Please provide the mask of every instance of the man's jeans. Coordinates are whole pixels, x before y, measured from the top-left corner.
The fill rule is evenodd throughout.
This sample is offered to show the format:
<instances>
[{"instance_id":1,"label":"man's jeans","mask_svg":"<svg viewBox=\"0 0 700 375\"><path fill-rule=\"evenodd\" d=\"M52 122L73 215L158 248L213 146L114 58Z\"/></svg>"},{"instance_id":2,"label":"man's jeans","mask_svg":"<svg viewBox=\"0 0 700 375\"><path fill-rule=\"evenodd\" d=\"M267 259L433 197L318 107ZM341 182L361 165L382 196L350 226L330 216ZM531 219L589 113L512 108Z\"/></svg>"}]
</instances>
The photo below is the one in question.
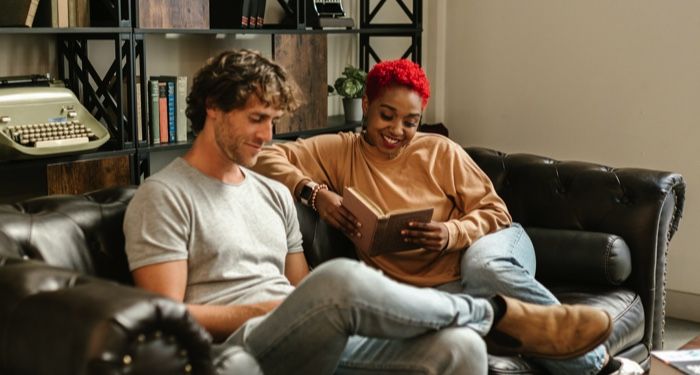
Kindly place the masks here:
<instances>
[{"instance_id":1,"label":"man's jeans","mask_svg":"<svg viewBox=\"0 0 700 375\"><path fill-rule=\"evenodd\" d=\"M489 330L492 323L493 311L486 299L475 299L463 294L452 294L429 288L418 288L396 282L362 263L346 259L328 261L314 270L280 306L267 315L250 320L223 343L215 348L216 365L220 374L241 374L236 358L250 359L240 353L238 345L255 358L265 374L424 374L487 374L487 358L485 345L481 337Z\"/></svg>"},{"instance_id":2,"label":"man's jeans","mask_svg":"<svg viewBox=\"0 0 700 375\"><path fill-rule=\"evenodd\" d=\"M524 229L518 224L514 224L510 227L485 236L474 242L466 251L462 259L461 269L462 277L462 292L477 297L498 294L509 296L527 302L544 305L559 304L555 296L534 278L535 273L536 261L533 245ZM583 356L570 360L553 360L535 359L552 374L597 374L604 362L605 350L602 345Z\"/></svg>"}]
</instances>

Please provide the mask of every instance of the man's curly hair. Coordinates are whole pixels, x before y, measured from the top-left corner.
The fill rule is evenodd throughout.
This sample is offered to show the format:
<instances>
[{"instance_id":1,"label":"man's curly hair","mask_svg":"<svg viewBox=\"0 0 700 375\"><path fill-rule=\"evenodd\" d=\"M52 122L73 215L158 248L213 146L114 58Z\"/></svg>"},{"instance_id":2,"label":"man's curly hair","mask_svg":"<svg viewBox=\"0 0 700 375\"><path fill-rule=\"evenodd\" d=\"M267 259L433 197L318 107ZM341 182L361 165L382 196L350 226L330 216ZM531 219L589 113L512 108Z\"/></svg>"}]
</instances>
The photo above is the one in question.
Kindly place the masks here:
<instances>
[{"instance_id":1,"label":"man's curly hair","mask_svg":"<svg viewBox=\"0 0 700 375\"><path fill-rule=\"evenodd\" d=\"M302 101L300 91L293 79L284 68L264 57L259 52L243 49L223 52L207 61L194 77L192 87L187 99L186 115L191 120L193 132L197 134L203 129L206 116L206 108L216 108L225 112L244 107L251 95L256 95L262 103L287 112L292 112L300 106Z\"/></svg>"},{"instance_id":2,"label":"man's curly hair","mask_svg":"<svg viewBox=\"0 0 700 375\"><path fill-rule=\"evenodd\" d=\"M399 59L380 62L373 66L367 76L366 83L366 93L367 97L370 102L382 94L383 90L392 86L404 86L416 92L422 98L422 106L424 109L430 96L430 84L423 70L418 64L406 59Z\"/></svg>"}]
</instances>

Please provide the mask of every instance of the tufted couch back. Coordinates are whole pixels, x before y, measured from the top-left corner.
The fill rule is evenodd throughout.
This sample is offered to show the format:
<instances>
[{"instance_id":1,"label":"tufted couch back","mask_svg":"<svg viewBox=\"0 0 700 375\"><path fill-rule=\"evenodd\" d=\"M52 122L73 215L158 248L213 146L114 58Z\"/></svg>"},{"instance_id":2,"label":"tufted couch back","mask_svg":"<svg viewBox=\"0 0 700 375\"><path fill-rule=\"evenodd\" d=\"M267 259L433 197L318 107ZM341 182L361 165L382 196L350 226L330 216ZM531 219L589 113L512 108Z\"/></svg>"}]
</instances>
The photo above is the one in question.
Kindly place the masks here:
<instances>
[{"instance_id":1,"label":"tufted couch back","mask_svg":"<svg viewBox=\"0 0 700 375\"><path fill-rule=\"evenodd\" d=\"M81 195L45 196L10 205L0 206L0 254L44 261L51 265L74 270L127 284L133 284L124 249L124 238L121 228L126 207L135 191L134 187L115 187Z\"/></svg>"}]
</instances>

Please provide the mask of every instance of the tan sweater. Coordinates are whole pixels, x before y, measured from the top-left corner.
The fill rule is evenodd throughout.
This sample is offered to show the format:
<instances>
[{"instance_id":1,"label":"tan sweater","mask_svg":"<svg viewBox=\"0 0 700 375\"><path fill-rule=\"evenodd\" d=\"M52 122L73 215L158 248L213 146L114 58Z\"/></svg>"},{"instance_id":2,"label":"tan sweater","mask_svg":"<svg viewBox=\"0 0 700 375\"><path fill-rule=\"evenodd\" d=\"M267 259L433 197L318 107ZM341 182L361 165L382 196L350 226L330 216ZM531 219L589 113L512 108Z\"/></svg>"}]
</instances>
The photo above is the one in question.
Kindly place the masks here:
<instances>
[{"instance_id":1,"label":"tan sweater","mask_svg":"<svg viewBox=\"0 0 700 375\"><path fill-rule=\"evenodd\" d=\"M394 158L390 159L368 144L359 133L326 134L303 140L269 146L264 149L253 169L283 183L293 192L297 184L310 179L328 185L330 189L342 195L344 187L353 186L360 190L384 210L390 210L409 207L434 207L433 221L446 222L449 238L446 251L440 252L421 249L372 257L358 252L359 258L397 280L419 286L434 286L460 279L460 260L462 251L482 236L511 224L511 218L504 203L496 193L490 180L460 146L443 136L418 132L407 146Z\"/></svg>"}]
</instances>

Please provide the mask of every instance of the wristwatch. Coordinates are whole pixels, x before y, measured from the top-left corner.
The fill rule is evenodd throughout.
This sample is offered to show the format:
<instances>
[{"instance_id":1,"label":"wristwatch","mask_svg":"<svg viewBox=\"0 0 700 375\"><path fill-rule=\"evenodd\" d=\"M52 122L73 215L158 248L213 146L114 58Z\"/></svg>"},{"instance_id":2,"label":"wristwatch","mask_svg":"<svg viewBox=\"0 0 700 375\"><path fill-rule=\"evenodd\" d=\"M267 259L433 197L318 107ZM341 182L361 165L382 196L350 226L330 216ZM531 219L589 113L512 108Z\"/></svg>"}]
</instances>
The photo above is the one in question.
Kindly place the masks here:
<instances>
[{"instance_id":1,"label":"wristwatch","mask_svg":"<svg viewBox=\"0 0 700 375\"><path fill-rule=\"evenodd\" d=\"M301 203L307 206L311 206L311 200L313 196L313 193L316 188L318 184L312 181L308 181L302 188L299 195L299 200L300 198Z\"/></svg>"}]
</instances>

